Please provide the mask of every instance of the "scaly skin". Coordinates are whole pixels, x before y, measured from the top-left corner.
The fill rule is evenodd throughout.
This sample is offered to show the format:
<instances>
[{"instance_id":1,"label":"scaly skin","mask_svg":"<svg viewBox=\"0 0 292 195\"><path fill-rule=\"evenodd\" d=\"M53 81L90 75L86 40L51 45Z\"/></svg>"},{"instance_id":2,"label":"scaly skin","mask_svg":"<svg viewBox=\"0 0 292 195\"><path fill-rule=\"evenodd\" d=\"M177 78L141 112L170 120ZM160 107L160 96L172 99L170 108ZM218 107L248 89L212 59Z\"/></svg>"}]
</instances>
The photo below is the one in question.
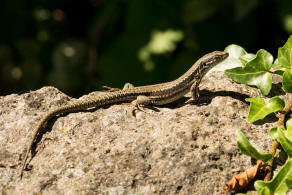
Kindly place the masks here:
<instances>
[{"instance_id":1,"label":"scaly skin","mask_svg":"<svg viewBox=\"0 0 292 195\"><path fill-rule=\"evenodd\" d=\"M41 128L45 128L45 124L51 119L56 116L67 113L88 110L86 109L112 104L123 102L127 102L131 101L137 108L144 105L160 105L167 104L176 100L182 97L191 90L192 93L193 101L197 100L199 96L199 85L202 79L208 71L216 65L221 62L228 57L228 53L219 51L215 51L201 57L189 70L176 80L169 82L151 85L130 88L121 90L117 90L101 95L83 100L78 100L50 111L45 115L34 130L33 135L28 146L27 151L20 170L20 177L22 177L23 171L26 165L28 157L36 138L40 132Z\"/></svg>"}]
</instances>

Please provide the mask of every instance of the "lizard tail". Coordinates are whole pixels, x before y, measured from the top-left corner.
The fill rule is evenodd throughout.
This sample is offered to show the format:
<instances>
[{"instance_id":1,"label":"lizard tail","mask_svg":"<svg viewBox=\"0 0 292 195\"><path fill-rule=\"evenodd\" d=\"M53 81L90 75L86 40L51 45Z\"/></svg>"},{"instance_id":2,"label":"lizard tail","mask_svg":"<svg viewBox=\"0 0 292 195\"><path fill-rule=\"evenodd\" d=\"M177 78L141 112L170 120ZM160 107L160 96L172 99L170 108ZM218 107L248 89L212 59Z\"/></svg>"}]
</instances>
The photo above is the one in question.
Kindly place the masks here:
<instances>
[{"instance_id":1,"label":"lizard tail","mask_svg":"<svg viewBox=\"0 0 292 195\"><path fill-rule=\"evenodd\" d=\"M23 172L25 168L28 157L34 142L34 141L36 138L42 127L50 118L47 117L51 114L50 113L44 117L39 123L37 127L35 128L34 133L31 139L31 141L28 146L23 162L19 173L19 177L22 178Z\"/></svg>"},{"instance_id":2,"label":"lizard tail","mask_svg":"<svg viewBox=\"0 0 292 195\"><path fill-rule=\"evenodd\" d=\"M24 169L25 169L28 157L31 151L33 145L40 131L45 125L49 120L58 115L81 110L91 107L91 104L87 102L90 102L88 101L84 101L81 107L79 101L76 102L68 105L62 106L54 110L53 110L46 114L38 124L36 128L34 129L32 138L31 139L26 152L21 168L19 172L19 177L21 180L23 173ZM95 104L97 102L96 100Z\"/></svg>"}]
</instances>

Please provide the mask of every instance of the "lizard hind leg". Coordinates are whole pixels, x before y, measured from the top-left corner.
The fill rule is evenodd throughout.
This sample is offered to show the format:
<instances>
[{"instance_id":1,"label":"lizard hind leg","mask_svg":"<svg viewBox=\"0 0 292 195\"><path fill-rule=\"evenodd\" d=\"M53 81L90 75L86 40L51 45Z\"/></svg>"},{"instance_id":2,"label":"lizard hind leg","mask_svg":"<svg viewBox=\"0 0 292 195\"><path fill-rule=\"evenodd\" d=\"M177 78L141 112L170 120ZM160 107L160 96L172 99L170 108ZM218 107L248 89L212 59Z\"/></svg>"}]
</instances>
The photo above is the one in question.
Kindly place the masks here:
<instances>
[{"instance_id":1,"label":"lizard hind leg","mask_svg":"<svg viewBox=\"0 0 292 195\"><path fill-rule=\"evenodd\" d=\"M190 90L192 96L193 97L188 100L185 102L189 104L190 103L197 103L200 96L200 92L199 88L198 83L195 82L191 87Z\"/></svg>"},{"instance_id":2,"label":"lizard hind leg","mask_svg":"<svg viewBox=\"0 0 292 195\"><path fill-rule=\"evenodd\" d=\"M133 84L129 83L125 83L123 89L123 90L128 89L134 88L135 86Z\"/></svg>"}]
</instances>

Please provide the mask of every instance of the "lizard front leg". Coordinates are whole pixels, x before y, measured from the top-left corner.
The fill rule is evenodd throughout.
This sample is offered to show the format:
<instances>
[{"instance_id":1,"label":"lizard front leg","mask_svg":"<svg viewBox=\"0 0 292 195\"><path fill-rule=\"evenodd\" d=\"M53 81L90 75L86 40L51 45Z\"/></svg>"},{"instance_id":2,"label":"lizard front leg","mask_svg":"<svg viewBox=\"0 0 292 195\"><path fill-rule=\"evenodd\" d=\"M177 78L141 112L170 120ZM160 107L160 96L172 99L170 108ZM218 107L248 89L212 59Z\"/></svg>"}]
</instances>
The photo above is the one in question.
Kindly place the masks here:
<instances>
[{"instance_id":1,"label":"lizard front leg","mask_svg":"<svg viewBox=\"0 0 292 195\"><path fill-rule=\"evenodd\" d=\"M193 98L189 99L186 103L196 103L198 100L200 96L199 83L200 82L194 82L191 87L190 90L192 97Z\"/></svg>"}]
</instances>

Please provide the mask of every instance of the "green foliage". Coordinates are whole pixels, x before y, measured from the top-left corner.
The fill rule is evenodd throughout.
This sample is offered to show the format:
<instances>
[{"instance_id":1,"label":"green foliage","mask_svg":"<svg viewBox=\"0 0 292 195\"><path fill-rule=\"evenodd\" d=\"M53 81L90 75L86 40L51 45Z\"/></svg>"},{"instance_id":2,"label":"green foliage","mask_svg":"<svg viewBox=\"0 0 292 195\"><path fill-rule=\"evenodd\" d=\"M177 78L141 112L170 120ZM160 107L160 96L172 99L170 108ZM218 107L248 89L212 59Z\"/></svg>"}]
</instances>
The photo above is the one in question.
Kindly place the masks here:
<instances>
[{"instance_id":1,"label":"green foliage","mask_svg":"<svg viewBox=\"0 0 292 195\"><path fill-rule=\"evenodd\" d=\"M247 53L244 49L239 46L231 45L225 48L234 54L231 55L232 61L226 62L225 67L232 67L227 63L236 62L236 66L241 63L241 66L225 70L226 75L235 81L243 84L255 86L260 90L263 95L268 95L272 86L272 73L282 76L282 90L287 93L292 93L292 35L290 37L283 47L279 48L278 53L278 58L273 62L273 58L271 54L261 48L255 55ZM270 182L259 181L261 180L256 181L255 186L260 195L269 195L276 194L280 195L285 194L288 190L292 188L292 117L286 121L286 127L287 131L279 127L274 127L270 129L270 134L271 138L278 141L289 158L286 163ZM273 97L266 103L264 99L259 97L251 98L246 98L246 102L250 102L250 107L247 120L251 123L263 119L268 115L283 110L285 103L282 99L277 96ZM273 159L272 154L259 153L250 143L241 131L236 131L237 144L242 153L244 154L263 161L271 163Z\"/></svg>"},{"instance_id":2,"label":"green foliage","mask_svg":"<svg viewBox=\"0 0 292 195\"><path fill-rule=\"evenodd\" d=\"M278 62L277 67L283 68L287 68L286 69L283 75L283 79L282 86L284 91L288 93L292 93L292 36L290 36L290 37L283 47L279 48L278 53Z\"/></svg>"},{"instance_id":3,"label":"green foliage","mask_svg":"<svg viewBox=\"0 0 292 195\"><path fill-rule=\"evenodd\" d=\"M277 131L278 127L274 127L270 129L270 137L275 140L276 138L277 140Z\"/></svg>"},{"instance_id":4,"label":"green foliage","mask_svg":"<svg viewBox=\"0 0 292 195\"><path fill-rule=\"evenodd\" d=\"M259 160L263 160L261 161L268 162L270 159L271 161L272 155L269 153L263 153L259 152L251 145L249 141L243 133L239 130L237 130L236 133L237 145L241 152L246 155L256 159Z\"/></svg>"},{"instance_id":5,"label":"green foliage","mask_svg":"<svg viewBox=\"0 0 292 195\"><path fill-rule=\"evenodd\" d=\"M252 123L258 120L263 119L268 115L274 112L276 112L284 108L285 104L283 100L277 96L272 98L266 104L263 98L246 98L246 101L251 103L248 115L248 122Z\"/></svg>"},{"instance_id":6,"label":"green foliage","mask_svg":"<svg viewBox=\"0 0 292 195\"><path fill-rule=\"evenodd\" d=\"M292 70L290 69L288 69L284 72L283 77L283 83L282 81L283 90L288 93L292 93ZM290 52L292 53L292 49Z\"/></svg>"},{"instance_id":7,"label":"green foliage","mask_svg":"<svg viewBox=\"0 0 292 195\"><path fill-rule=\"evenodd\" d=\"M268 95L271 89L272 83L272 78L270 73L269 72L273 62L273 58L271 54L265 50L261 49L262 50L259 50L255 56L251 55L243 57L240 58L243 63L243 67L238 67L231 69L225 70L225 74L230 78L237 82L244 84L255 86L260 89L261 93L264 95Z\"/></svg>"},{"instance_id":8,"label":"green foliage","mask_svg":"<svg viewBox=\"0 0 292 195\"><path fill-rule=\"evenodd\" d=\"M234 59L238 59L238 58L247 54L247 53L244 48L241 47L241 46L234 44L230 44L232 45L227 46L224 51L229 53L229 57L233 57Z\"/></svg>"},{"instance_id":9,"label":"green foliage","mask_svg":"<svg viewBox=\"0 0 292 195\"><path fill-rule=\"evenodd\" d=\"M280 66L280 67L285 68L291 69L292 67L292 36L290 36L288 40L283 47L279 48L278 53L278 62Z\"/></svg>"},{"instance_id":10,"label":"green foliage","mask_svg":"<svg viewBox=\"0 0 292 195\"><path fill-rule=\"evenodd\" d=\"M275 73L283 76L283 80L282 85L284 91L288 93L292 93L292 35L290 37L283 47L279 48L278 53L278 57L273 64L273 59L272 55L268 52L262 49L259 50L256 55L251 54L247 54L245 50L239 46L231 45L224 50L229 51L229 49L232 53L231 57L232 61L226 61L224 66L226 67L225 74L230 78L237 82L257 87L263 95L268 95L271 89L272 85L272 79L270 71L272 68L276 70ZM234 66L228 64L234 62ZM242 64L242 66L238 68L238 64ZM234 67L228 70L227 68L229 67Z\"/></svg>"},{"instance_id":11,"label":"green foliage","mask_svg":"<svg viewBox=\"0 0 292 195\"><path fill-rule=\"evenodd\" d=\"M228 46L227 46L224 51L229 53L229 57L226 59L221 63L214 68L216 70L223 71L227 69L231 69L236 67L240 67L242 66L241 57L242 57L248 54L247 53L243 48L237 45L233 44Z\"/></svg>"},{"instance_id":12,"label":"green foliage","mask_svg":"<svg viewBox=\"0 0 292 195\"><path fill-rule=\"evenodd\" d=\"M286 133L282 128L278 127L275 127L270 130L270 136L274 139L276 139L281 145L284 150L291 159L292 156L292 141L288 138L287 134L287 130Z\"/></svg>"},{"instance_id":13,"label":"green foliage","mask_svg":"<svg viewBox=\"0 0 292 195\"><path fill-rule=\"evenodd\" d=\"M154 63L151 59L151 55L155 55L153 54L160 55L165 54L173 52L176 48L176 42L182 41L183 37L183 32L178 30L174 30L170 29L171 30L163 31L157 31L157 30L152 33L152 36L150 42L145 46L141 48L138 54L138 57L140 61L144 63L144 67L145 71L152 71L155 67L154 68Z\"/></svg>"},{"instance_id":14,"label":"green foliage","mask_svg":"<svg viewBox=\"0 0 292 195\"><path fill-rule=\"evenodd\" d=\"M291 186L292 176L292 159L289 159L277 174L271 181L266 182L259 180L255 182L255 189L262 194L270 194L281 195L285 195ZM268 190L264 189L267 188L268 188Z\"/></svg>"},{"instance_id":15,"label":"green foliage","mask_svg":"<svg viewBox=\"0 0 292 195\"><path fill-rule=\"evenodd\" d=\"M287 120L286 124L286 128L287 130L286 135L288 138L288 139L292 140L292 118L291 118Z\"/></svg>"},{"instance_id":16,"label":"green foliage","mask_svg":"<svg viewBox=\"0 0 292 195\"><path fill-rule=\"evenodd\" d=\"M263 187L260 192L259 194L262 195L271 195L271 192L269 188L267 187Z\"/></svg>"},{"instance_id":17,"label":"green foliage","mask_svg":"<svg viewBox=\"0 0 292 195\"><path fill-rule=\"evenodd\" d=\"M274 62L272 66L272 68L276 69L277 71L281 69L283 69L282 65L280 64L278 58L274 61Z\"/></svg>"},{"instance_id":18,"label":"green foliage","mask_svg":"<svg viewBox=\"0 0 292 195\"><path fill-rule=\"evenodd\" d=\"M250 54L246 54L239 57L239 59L243 65L247 64L247 63L252 60L257 56L254 54L248 53Z\"/></svg>"}]
</instances>

